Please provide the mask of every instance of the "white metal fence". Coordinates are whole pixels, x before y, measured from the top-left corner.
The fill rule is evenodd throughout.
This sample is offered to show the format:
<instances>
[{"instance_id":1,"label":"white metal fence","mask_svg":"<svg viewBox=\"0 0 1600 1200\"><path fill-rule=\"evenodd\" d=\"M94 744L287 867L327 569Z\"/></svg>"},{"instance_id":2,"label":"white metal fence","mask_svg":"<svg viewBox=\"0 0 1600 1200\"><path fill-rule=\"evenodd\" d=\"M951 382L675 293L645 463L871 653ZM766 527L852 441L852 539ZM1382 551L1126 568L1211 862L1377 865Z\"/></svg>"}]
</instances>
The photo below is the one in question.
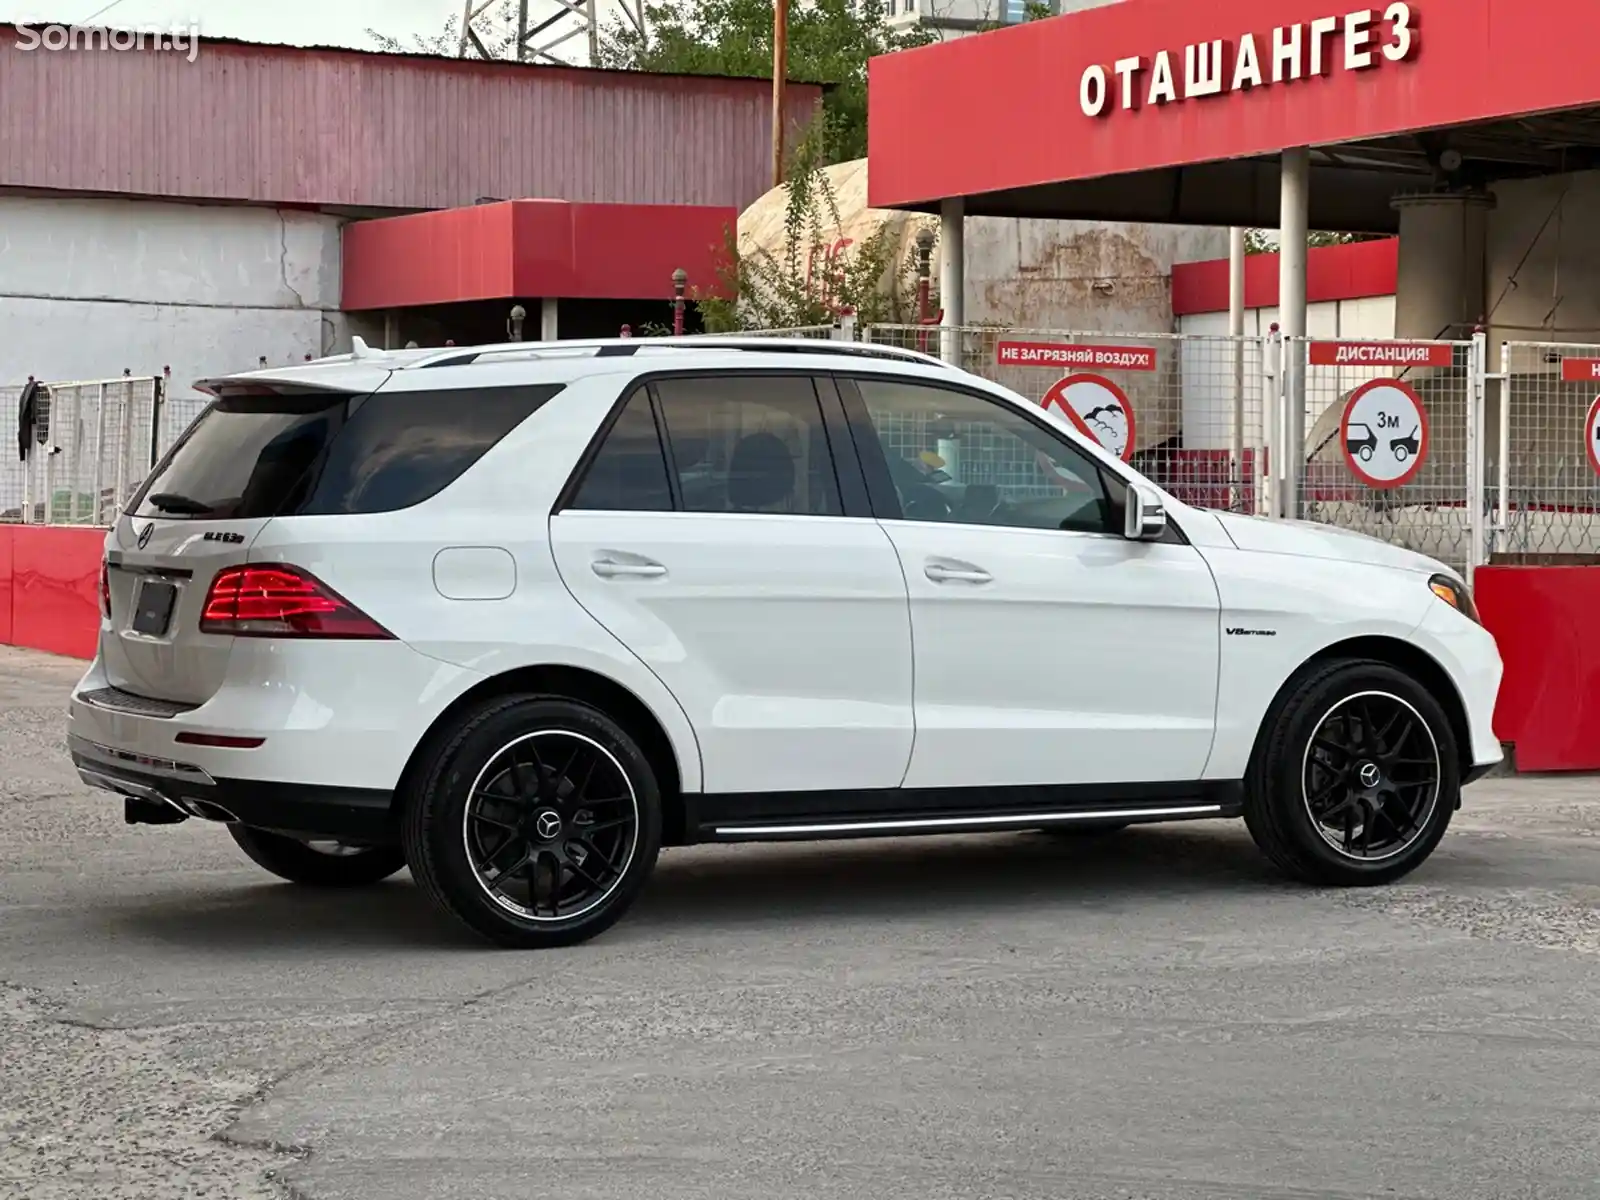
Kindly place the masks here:
<instances>
[{"instance_id":1,"label":"white metal fence","mask_svg":"<svg viewBox=\"0 0 1600 1200\"><path fill-rule=\"evenodd\" d=\"M1501 369L1492 378L1487 407L1493 432L1486 448L1486 485L1495 553L1507 555L1574 557L1600 555L1600 345L1510 342L1501 346Z\"/></svg>"},{"instance_id":2,"label":"white metal fence","mask_svg":"<svg viewBox=\"0 0 1600 1200\"><path fill-rule=\"evenodd\" d=\"M1161 486L1191 504L1271 517L1297 517L1363 532L1435 557L1469 573L1492 556L1600 557L1600 345L1509 342L1500 347L1499 370L1492 370L1485 340L1351 342L1259 336L1242 337L903 325L856 325L848 317L836 325L759 331L770 336L854 340L928 352L1054 408ZM0 472L0 521L100 525L114 519L155 461L204 408L202 397L168 400L162 377L123 377L118 379L47 383L26 447L18 437L21 387L0 388L0 429L11 433L20 451Z\"/></svg>"},{"instance_id":3,"label":"white metal fence","mask_svg":"<svg viewBox=\"0 0 1600 1200\"><path fill-rule=\"evenodd\" d=\"M860 329L860 340L929 352L1063 413L1162 487L1193 505L1320 522L1375 536L1441 560L1469 574L1493 553L1600 554L1600 347L1507 344L1502 373L1490 373L1486 340L1327 340L1265 336L1142 334L874 324ZM1502 410L1493 403L1503 388L1509 400ZM1496 447L1510 445L1503 467Z\"/></svg>"},{"instance_id":4,"label":"white metal fence","mask_svg":"<svg viewBox=\"0 0 1600 1200\"><path fill-rule=\"evenodd\" d=\"M153 463L204 405L194 401L178 411L164 401L164 378L126 376L107 380L44 382L31 388L31 404L23 411L26 387L4 388L0 421L17 453L0 472L0 522L100 526L110 523L143 480Z\"/></svg>"}]
</instances>

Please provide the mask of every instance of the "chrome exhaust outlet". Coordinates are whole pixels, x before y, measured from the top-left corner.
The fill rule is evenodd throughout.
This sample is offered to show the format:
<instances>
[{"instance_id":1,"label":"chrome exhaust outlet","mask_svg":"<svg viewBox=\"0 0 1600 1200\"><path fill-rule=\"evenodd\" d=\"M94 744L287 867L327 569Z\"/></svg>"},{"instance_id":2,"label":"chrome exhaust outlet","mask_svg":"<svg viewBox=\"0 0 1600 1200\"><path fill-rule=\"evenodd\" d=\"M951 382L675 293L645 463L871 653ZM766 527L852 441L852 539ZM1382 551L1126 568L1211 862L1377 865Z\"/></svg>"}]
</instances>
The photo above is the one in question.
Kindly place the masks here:
<instances>
[{"instance_id":1,"label":"chrome exhaust outlet","mask_svg":"<svg viewBox=\"0 0 1600 1200\"><path fill-rule=\"evenodd\" d=\"M238 824L240 819L229 810L216 803L202 800L188 800L184 806L191 815L204 820L221 823Z\"/></svg>"},{"instance_id":2,"label":"chrome exhaust outlet","mask_svg":"<svg viewBox=\"0 0 1600 1200\"><path fill-rule=\"evenodd\" d=\"M150 787L122 779L80 766L77 770L81 780L90 787L120 795L124 798L124 819L129 824L174 824L188 819L191 814L181 805Z\"/></svg>"}]
</instances>

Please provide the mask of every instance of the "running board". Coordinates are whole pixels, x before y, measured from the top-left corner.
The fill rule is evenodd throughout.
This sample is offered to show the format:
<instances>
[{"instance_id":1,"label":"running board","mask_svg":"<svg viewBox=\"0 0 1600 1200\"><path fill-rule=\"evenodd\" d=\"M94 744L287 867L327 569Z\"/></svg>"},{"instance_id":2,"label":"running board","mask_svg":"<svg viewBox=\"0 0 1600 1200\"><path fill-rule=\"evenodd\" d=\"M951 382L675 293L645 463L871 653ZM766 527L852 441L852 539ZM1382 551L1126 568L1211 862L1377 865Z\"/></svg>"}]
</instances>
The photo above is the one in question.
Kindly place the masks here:
<instances>
[{"instance_id":1,"label":"running board","mask_svg":"<svg viewBox=\"0 0 1600 1200\"><path fill-rule=\"evenodd\" d=\"M1227 782L1206 784L972 789L878 790L852 793L706 794L689 798L697 841L788 841L997 832L1089 824L1126 824L1239 817L1241 810L1241 785Z\"/></svg>"}]
</instances>

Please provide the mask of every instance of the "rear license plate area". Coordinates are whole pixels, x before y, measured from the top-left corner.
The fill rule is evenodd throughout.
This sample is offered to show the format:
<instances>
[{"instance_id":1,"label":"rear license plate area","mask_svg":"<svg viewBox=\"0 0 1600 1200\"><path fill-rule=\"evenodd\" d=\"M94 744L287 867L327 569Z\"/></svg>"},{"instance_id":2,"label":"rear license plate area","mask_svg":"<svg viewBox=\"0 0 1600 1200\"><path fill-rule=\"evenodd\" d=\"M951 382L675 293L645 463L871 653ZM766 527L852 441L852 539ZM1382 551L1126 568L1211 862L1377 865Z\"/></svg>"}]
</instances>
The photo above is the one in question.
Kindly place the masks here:
<instances>
[{"instance_id":1,"label":"rear license plate area","mask_svg":"<svg viewBox=\"0 0 1600 1200\"><path fill-rule=\"evenodd\" d=\"M141 581L131 622L132 632L158 638L166 634L170 625L177 598L177 585L161 580L146 579Z\"/></svg>"}]
</instances>

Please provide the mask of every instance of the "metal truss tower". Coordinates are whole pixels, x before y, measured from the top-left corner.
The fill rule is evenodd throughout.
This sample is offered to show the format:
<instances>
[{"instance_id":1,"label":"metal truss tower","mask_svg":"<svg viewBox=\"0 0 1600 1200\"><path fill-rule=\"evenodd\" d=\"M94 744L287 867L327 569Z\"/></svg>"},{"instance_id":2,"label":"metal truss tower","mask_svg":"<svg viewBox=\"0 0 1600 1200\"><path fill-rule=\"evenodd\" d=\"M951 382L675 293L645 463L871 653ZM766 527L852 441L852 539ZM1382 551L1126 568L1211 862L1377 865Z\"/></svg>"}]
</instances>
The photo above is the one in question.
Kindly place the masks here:
<instances>
[{"instance_id":1,"label":"metal truss tower","mask_svg":"<svg viewBox=\"0 0 1600 1200\"><path fill-rule=\"evenodd\" d=\"M595 64L599 56L600 21L596 0L533 0L546 14L539 18L530 13L530 0L464 0L458 56L491 59L513 58L519 61L559 65L573 65L572 60L556 55L555 49L581 37L586 39L587 65ZM623 21L642 41L646 35L645 0L607 0L619 10Z\"/></svg>"}]
</instances>

